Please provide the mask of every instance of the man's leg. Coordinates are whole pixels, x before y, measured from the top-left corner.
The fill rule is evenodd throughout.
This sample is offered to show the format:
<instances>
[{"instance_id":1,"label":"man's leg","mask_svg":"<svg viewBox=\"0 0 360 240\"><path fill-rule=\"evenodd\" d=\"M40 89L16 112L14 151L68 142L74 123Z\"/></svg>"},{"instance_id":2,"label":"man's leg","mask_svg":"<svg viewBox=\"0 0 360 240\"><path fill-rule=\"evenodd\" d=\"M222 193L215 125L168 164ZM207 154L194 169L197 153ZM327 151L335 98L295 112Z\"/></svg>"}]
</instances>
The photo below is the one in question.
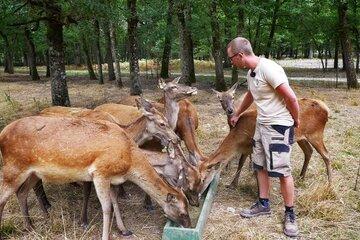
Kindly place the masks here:
<instances>
[{"instance_id":1,"label":"man's leg","mask_svg":"<svg viewBox=\"0 0 360 240\"><path fill-rule=\"evenodd\" d=\"M259 191L259 199L248 209L246 209L240 212L240 216L248 218L263 215L267 215L271 213L269 200L269 196L270 180L267 171L263 169L259 170L256 171L257 175Z\"/></svg>"},{"instance_id":2,"label":"man's leg","mask_svg":"<svg viewBox=\"0 0 360 240\"><path fill-rule=\"evenodd\" d=\"M292 237L296 237L299 233L294 210L294 183L292 175L285 177L280 177L280 182L281 192L284 199L285 207L284 227L284 231L285 235Z\"/></svg>"},{"instance_id":3,"label":"man's leg","mask_svg":"<svg viewBox=\"0 0 360 240\"><path fill-rule=\"evenodd\" d=\"M284 199L285 206L291 207L294 206L294 183L292 175L285 177L280 177L280 182L281 192Z\"/></svg>"},{"instance_id":4,"label":"man's leg","mask_svg":"<svg viewBox=\"0 0 360 240\"><path fill-rule=\"evenodd\" d=\"M262 169L257 171L257 175L259 191L259 197L265 199L269 199L269 198L270 180L268 174L266 170Z\"/></svg>"}]
</instances>

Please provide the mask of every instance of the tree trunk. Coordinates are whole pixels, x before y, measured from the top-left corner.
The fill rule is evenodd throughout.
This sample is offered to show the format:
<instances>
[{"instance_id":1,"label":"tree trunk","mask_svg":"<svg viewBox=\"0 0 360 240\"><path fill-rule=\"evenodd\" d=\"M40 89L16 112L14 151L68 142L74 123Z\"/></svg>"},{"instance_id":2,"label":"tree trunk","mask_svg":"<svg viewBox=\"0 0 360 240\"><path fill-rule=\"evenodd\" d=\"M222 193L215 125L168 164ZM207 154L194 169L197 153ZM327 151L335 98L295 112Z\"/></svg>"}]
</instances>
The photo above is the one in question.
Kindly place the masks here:
<instances>
[{"instance_id":1,"label":"tree trunk","mask_svg":"<svg viewBox=\"0 0 360 240\"><path fill-rule=\"evenodd\" d=\"M47 78L51 76L50 71L50 62L49 49L47 49L45 53L46 65L46 76Z\"/></svg>"},{"instance_id":2,"label":"tree trunk","mask_svg":"<svg viewBox=\"0 0 360 240\"><path fill-rule=\"evenodd\" d=\"M218 4L217 0L212 0L210 5L210 11L211 25L212 31L213 53L215 64L215 73L216 77L215 82L215 86L216 90L221 91L222 91L226 90L226 86L224 78L223 69L222 57L221 40L219 23L217 17L217 4Z\"/></svg>"},{"instance_id":3,"label":"tree trunk","mask_svg":"<svg viewBox=\"0 0 360 240\"><path fill-rule=\"evenodd\" d=\"M99 77L98 82L100 84L104 84L103 75L102 62L102 58L100 44L100 30L99 21L95 19L94 24L96 40L95 41L96 52L98 67L98 73Z\"/></svg>"},{"instance_id":4,"label":"tree trunk","mask_svg":"<svg viewBox=\"0 0 360 240\"><path fill-rule=\"evenodd\" d=\"M239 2L238 0L238 5L237 18L238 16L237 35L239 36L243 36L245 31L245 14L244 12L245 0L240 0ZM234 65L232 68L232 84L235 84L238 80L238 71L236 67Z\"/></svg>"},{"instance_id":5,"label":"tree trunk","mask_svg":"<svg viewBox=\"0 0 360 240\"><path fill-rule=\"evenodd\" d=\"M25 39L27 47L28 52L27 57L28 55L28 61L30 73L31 78L33 81L40 80L36 66L36 55L35 48L31 34L30 30L26 27L24 31Z\"/></svg>"},{"instance_id":6,"label":"tree trunk","mask_svg":"<svg viewBox=\"0 0 360 240\"><path fill-rule=\"evenodd\" d=\"M270 28L270 32L267 43L266 48L265 58L269 58L271 50L272 42L275 34L276 24L278 16L278 12L280 8L281 4L281 2L280 0L276 0L276 1L272 17L271 27Z\"/></svg>"},{"instance_id":7,"label":"tree trunk","mask_svg":"<svg viewBox=\"0 0 360 240\"><path fill-rule=\"evenodd\" d=\"M339 40L337 36L335 39L335 43L334 58L334 69L338 69L338 61L339 55L338 57L339 53Z\"/></svg>"},{"instance_id":8,"label":"tree trunk","mask_svg":"<svg viewBox=\"0 0 360 240\"><path fill-rule=\"evenodd\" d=\"M356 76L351 54L351 42L348 33L347 12L348 6L346 5L348 4L338 0L339 25L340 41L341 41L344 64L345 69L347 78L347 85L349 89L352 88L358 88L359 86Z\"/></svg>"},{"instance_id":9,"label":"tree trunk","mask_svg":"<svg viewBox=\"0 0 360 240\"><path fill-rule=\"evenodd\" d=\"M97 79L95 73L93 69L92 63L89 50L88 43L83 34L81 34L81 38L83 50L85 55L85 57L87 68L89 74L89 78L92 80L96 80Z\"/></svg>"},{"instance_id":10,"label":"tree trunk","mask_svg":"<svg viewBox=\"0 0 360 240\"><path fill-rule=\"evenodd\" d=\"M114 26L112 22L110 20L110 30L111 48L112 58L114 59L115 63L115 73L116 85L120 88L124 87L121 79L121 70L119 61L116 48L116 35Z\"/></svg>"},{"instance_id":11,"label":"tree trunk","mask_svg":"<svg viewBox=\"0 0 360 240\"><path fill-rule=\"evenodd\" d=\"M75 43L74 47L74 51L75 55L74 62L76 66L81 66L82 62L81 52L81 48L80 43Z\"/></svg>"},{"instance_id":12,"label":"tree trunk","mask_svg":"<svg viewBox=\"0 0 360 240\"><path fill-rule=\"evenodd\" d=\"M177 14L179 23L179 34L181 50L182 74L183 79L184 77L186 85L190 85L195 82L195 72L193 54L193 46L191 32L188 25L189 25L187 20L190 18L190 14L188 13L189 9L185 5L184 3L179 3L178 10Z\"/></svg>"},{"instance_id":13,"label":"tree trunk","mask_svg":"<svg viewBox=\"0 0 360 240\"><path fill-rule=\"evenodd\" d=\"M172 0L168 0L168 2L167 23L165 35L164 48L162 58L161 67L161 71L160 76L163 78L169 78L169 65L171 52L172 34L173 27L172 18L174 5L174 1Z\"/></svg>"},{"instance_id":14,"label":"tree trunk","mask_svg":"<svg viewBox=\"0 0 360 240\"><path fill-rule=\"evenodd\" d=\"M128 28L129 48L129 53L130 57L129 61L130 67L130 95L138 95L142 94L142 90L139 79L139 71L138 54L137 31L138 18L137 14L136 5L136 0L127 0L127 5L130 12L130 16L127 20L128 24Z\"/></svg>"},{"instance_id":15,"label":"tree trunk","mask_svg":"<svg viewBox=\"0 0 360 240\"><path fill-rule=\"evenodd\" d=\"M115 75L113 61L114 63L111 50L111 44L110 31L110 27L109 22L110 21L106 20L104 26L104 30L106 45L106 60L108 67L108 73L109 81L111 81L115 80Z\"/></svg>"},{"instance_id":16,"label":"tree trunk","mask_svg":"<svg viewBox=\"0 0 360 240\"><path fill-rule=\"evenodd\" d=\"M23 59L22 63L23 61L23 66L28 66L28 59L26 51L27 53L27 49L25 50L24 48L23 55L22 61Z\"/></svg>"},{"instance_id":17,"label":"tree trunk","mask_svg":"<svg viewBox=\"0 0 360 240\"><path fill-rule=\"evenodd\" d=\"M48 14L49 19L47 23L47 37L49 44L49 58L51 78L51 86L52 104L56 106L70 106L70 102L68 92L66 77L64 57L63 40L63 25L57 21L54 15L58 17L61 13L61 10L55 4L53 6L55 10L50 11Z\"/></svg>"},{"instance_id":18,"label":"tree trunk","mask_svg":"<svg viewBox=\"0 0 360 240\"><path fill-rule=\"evenodd\" d=\"M5 45L5 49L4 64L4 72L6 73L13 74L14 72L13 61L13 57L10 44L8 39L7 35L0 31L0 35L3 37Z\"/></svg>"},{"instance_id":19,"label":"tree trunk","mask_svg":"<svg viewBox=\"0 0 360 240\"><path fill-rule=\"evenodd\" d=\"M260 43L259 44L260 37L261 23L262 17L263 19L263 15L261 12L258 17L257 24L256 22L256 27L255 38L253 46L253 50L255 54L259 54L259 50L258 48L260 47L258 47Z\"/></svg>"}]
</instances>

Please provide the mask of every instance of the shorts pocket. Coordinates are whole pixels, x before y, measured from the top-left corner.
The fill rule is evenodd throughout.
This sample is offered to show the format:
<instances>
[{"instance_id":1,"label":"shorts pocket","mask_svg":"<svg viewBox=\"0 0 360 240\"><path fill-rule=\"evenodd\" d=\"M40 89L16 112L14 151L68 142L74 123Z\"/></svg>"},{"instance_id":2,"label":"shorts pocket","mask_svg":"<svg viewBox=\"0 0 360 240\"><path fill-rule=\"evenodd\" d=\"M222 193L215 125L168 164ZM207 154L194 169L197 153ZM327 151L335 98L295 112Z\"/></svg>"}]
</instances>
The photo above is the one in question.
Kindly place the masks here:
<instances>
[{"instance_id":1,"label":"shorts pocket","mask_svg":"<svg viewBox=\"0 0 360 240\"><path fill-rule=\"evenodd\" d=\"M283 167L287 165L287 156L286 156L290 151L290 147L287 145L285 144L275 143L269 145L270 159L270 170L272 170L278 168Z\"/></svg>"}]
</instances>

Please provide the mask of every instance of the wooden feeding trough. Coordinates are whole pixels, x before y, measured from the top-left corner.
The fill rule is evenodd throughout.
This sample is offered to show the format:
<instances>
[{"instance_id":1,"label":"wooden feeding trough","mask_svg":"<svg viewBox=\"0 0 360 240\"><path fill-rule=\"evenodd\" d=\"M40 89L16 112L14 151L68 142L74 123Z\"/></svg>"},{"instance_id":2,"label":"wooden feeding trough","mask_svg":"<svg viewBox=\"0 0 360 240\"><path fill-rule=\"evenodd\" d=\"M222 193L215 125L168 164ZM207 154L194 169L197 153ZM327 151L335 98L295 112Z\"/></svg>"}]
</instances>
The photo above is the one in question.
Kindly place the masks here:
<instances>
[{"instance_id":1,"label":"wooden feeding trough","mask_svg":"<svg viewBox=\"0 0 360 240\"><path fill-rule=\"evenodd\" d=\"M170 219L166 224L163 231L162 240L200 240L204 231L206 221L210 212L213 200L215 196L220 177L220 173L217 173L209 186L199 217L195 228L187 228L179 227L174 223Z\"/></svg>"}]
</instances>

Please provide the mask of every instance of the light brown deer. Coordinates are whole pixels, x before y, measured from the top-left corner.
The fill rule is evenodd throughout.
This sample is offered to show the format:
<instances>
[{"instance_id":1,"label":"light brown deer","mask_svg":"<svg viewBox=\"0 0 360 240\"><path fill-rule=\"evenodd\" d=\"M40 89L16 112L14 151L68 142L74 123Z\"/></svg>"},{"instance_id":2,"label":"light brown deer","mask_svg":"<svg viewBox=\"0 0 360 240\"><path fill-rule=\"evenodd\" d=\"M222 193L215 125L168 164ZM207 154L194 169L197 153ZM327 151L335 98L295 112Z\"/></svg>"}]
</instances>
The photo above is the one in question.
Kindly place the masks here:
<instances>
[{"instance_id":1,"label":"light brown deer","mask_svg":"<svg viewBox=\"0 0 360 240\"><path fill-rule=\"evenodd\" d=\"M129 125L120 125L138 145L141 145L153 136L162 141L162 146L167 146L170 141L175 144L176 154L171 157L166 153L161 153L148 150L147 154L158 173L164 177L173 186L177 186L182 188L189 200L191 205L198 206L198 192L200 188L200 179L199 172L193 167L189 166L185 157L178 149L177 136L170 128L165 117L153 107L153 104L143 98L135 99L138 107L144 115ZM72 116L76 116L98 120L110 118L109 120L114 120L116 123L118 118L121 123L121 111L115 111L114 106L107 104L107 106L111 106L112 112L117 118L108 113L97 110L82 109L61 107L50 107L41 113L46 116ZM84 198L81 218L82 226L86 228L88 224L87 210L91 187L91 183L84 183L83 188ZM145 201L145 207L149 210L153 209L150 199L147 194ZM37 195L43 196L43 205L47 203L44 192L40 191L39 185L37 188ZM177 184L181 171L183 177L181 184ZM119 193L125 194L123 188L119 188ZM168 170L175 172L178 174L169 174ZM95 111L97 114L90 114Z\"/></svg>"},{"instance_id":2,"label":"light brown deer","mask_svg":"<svg viewBox=\"0 0 360 240\"><path fill-rule=\"evenodd\" d=\"M329 156L328 152L324 144L323 137L324 139L324 129L328 118L329 110L325 103L319 100L303 98L299 100L300 111L299 114L301 124L300 127L295 129L295 136L298 144L304 153L305 157L304 162L300 176L305 179L305 174L313 151L312 146L314 147L317 152L321 155L326 166L328 180L330 183L332 177ZM234 94L237 86L236 82L228 91L220 92L213 90L217 95L228 118L228 122L230 129L232 128L230 124L230 119L235 111L236 107L241 102L234 103ZM229 187L233 188L237 187L240 174L243 164L247 157L247 154L242 154L241 158L240 158L237 171L233 180ZM250 110L256 111L256 107L253 103L249 109ZM255 117L252 121L256 121Z\"/></svg>"},{"instance_id":3,"label":"light brown deer","mask_svg":"<svg viewBox=\"0 0 360 240\"><path fill-rule=\"evenodd\" d=\"M29 216L27 205L27 196L29 191L39 179L50 182L61 184L80 181L93 181L103 212L103 228L102 239L109 239L111 208L112 203L115 214L117 225L121 232L125 235L129 234L122 221L115 193L111 186L123 183L128 180L138 185L160 204L168 218L186 227L190 226L190 219L188 213L188 202L182 191L176 189L167 184L156 172L148 161L146 156L119 126L107 121L93 121L76 118L68 118L35 116L20 119L10 124L4 128L0 135L0 147L3 157L3 177L0 194L0 224L4 207L10 196L16 192L19 200L22 212L25 216Z\"/></svg>"},{"instance_id":4,"label":"light brown deer","mask_svg":"<svg viewBox=\"0 0 360 240\"><path fill-rule=\"evenodd\" d=\"M197 165L198 161L204 158L204 156L198 145L196 138L196 130L198 126L198 117L196 109L192 103L188 100L184 98L196 94L196 89L185 85L179 84L180 76L172 81L166 83L163 79L159 79L159 88L164 91L164 98L159 99L159 103L164 103L164 108L160 105L154 105L159 110L164 109L165 115L170 121L170 125L180 137L184 142L191 156L190 159L193 165ZM134 105L135 101L133 100L137 97L130 96L122 99L120 102L122 104ZM152 144L150 147L151 149L155 149L157 145Z\"/></svg>"}]
</instances>

